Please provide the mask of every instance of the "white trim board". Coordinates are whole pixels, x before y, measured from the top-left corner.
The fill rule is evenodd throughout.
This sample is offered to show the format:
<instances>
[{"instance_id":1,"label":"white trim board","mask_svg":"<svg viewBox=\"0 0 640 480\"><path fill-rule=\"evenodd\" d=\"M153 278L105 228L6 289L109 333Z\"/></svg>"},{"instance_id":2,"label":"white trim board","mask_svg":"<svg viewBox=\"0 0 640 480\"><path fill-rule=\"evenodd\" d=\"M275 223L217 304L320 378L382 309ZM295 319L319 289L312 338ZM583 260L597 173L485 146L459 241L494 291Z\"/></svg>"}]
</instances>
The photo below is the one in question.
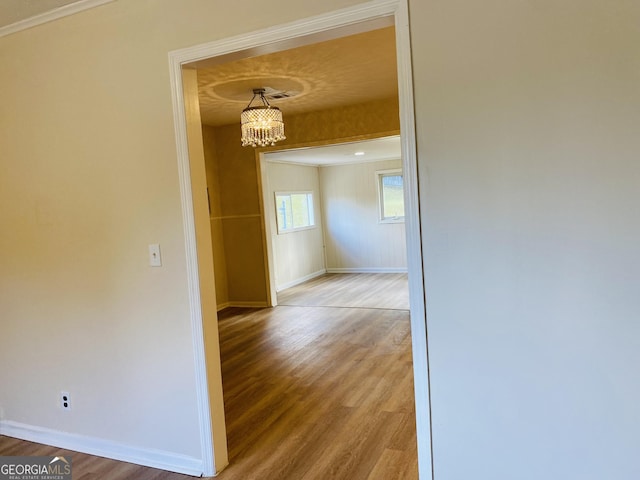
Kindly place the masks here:
<instances>
[{"instance_id":1,"label":"white trim board","mask_svg":"<svg viewBox=\"0 0 640 480\"><path fill-rule=\"evenodd\" d=\"M206 360L204 345L203 316L202 312L195 227L195 219L190 174L190 161L188 148L184 93L182 78L182 64L173 60L170 52L170 77L174 118L174 127L178 160L178 167L185 246L188 297L194 354L194 371L196 386L196 398L199 422L204 476L211 476L217 474L227 464L215 467L214 456L212 418L210 406Z\"/></svg>"},{"instance_id":2,"label":"white trim board","mask_svg":"<svg viewBox=\"0 0 640 480\"><path fill-rule=\"evenodd\" d=\"M356 30L367 31L372 23L381 25L391 19L395 22L396 38L402 156L405 179L405 204L409 213L405 218L406 227L411 319L419 474L422 480L433 479L431 443L431 427L424 276L422 255L415 126L409 23L408 0L373 0L339 10L250 33L170 52L169 59L171 86L187 263L188 286L194 349L198 406L200 421L204 470L205 476L215 473L210 404L222 406L222 399L209 398L205 359L194 221L181 68L189 63L192 68L199 61L202 65L219 63L233 59L259 55L351 34Z\"/></svg>"},{"instance_id":3,"label":"white trim board","mask_svg":"<svg viewBox=\"0 0 640 480\"><path fill-rule=\"evenodd\" d=\"M0 435L11 437L74 451L170 471L200 477L203 473L202 460L188 456L160 450L136 447L109 440L64 432L5 420L0 422Z\"/></svg>"},{"instance_id":4,"label":"white trim board","mask_svg":"<svg viewBox=\"0 0 640 480\"><path fill-rule=\"evenodd\" d=\"M378 273L382 274L393 273L407 273L407 268L377 268L371 267L373 268L327 268L327 273Z\"/></svg>"},{"instance_id":5,"label":"white trim board","mask_svg":"<svg viewBox=\"0 0 640 480\"><path fill-rule=\"evenodd\" d=\"M224 309L232 307L245 308L265 308L269 306L266 301L237 301L239 302L233 301L228 301L230 302L225 302L221 304L217 305L217 311L219 312Z\"/></svg>"},{"instance_id":6,"label":"white trim board","mask_svg":"<svg viewBox=\"0 0 640 480\"><path fill-rule=\"evenodd\" d=\"M225 302L223 303L217 304L216 309L217 312L219 312L231 306L229 302Z\"/></svg>"},{"instance_id":7,"label":"white trim board","mask_svg":"<svg viewBox=\"0 0 640 480\"><path fill-rule=\"evenodd\" d=\"M328 272L325 268L321 270L317 271L300 278L285 283L277 286L276 289L277 292L293 287L323 275Z\"/></svg>"},{"instance_id":8,"label":"white trim board","mask_svg":"<svg viewBox=\"0 0 640 480\"><path fill-rule=\"evenodd\" d=\"M216 310L218 313L223 310L229 308L267 308L271 306L265 301L259 302L238 302L230 301L222 303L216 305Z\"/></svg>"},{"instance_id":9,"label":"white trim board","mask_svg":"<svg viewBox=\"0 0 640 480\"><path fill-rule=\"evenodd\" d=\"M230 301L228 303L230 307L249 308L264 308L268 307L268 306L267 302L263 301Z\"/></svg>"},{"instance_id":10,"label":"white trim board","mask_svg":"<svg viewBox=\"0 0 640 480\"><path fill-rule=\"evenodd\" d=\"M108 3L116 0L80 0L71 4L65 5L32 17L4 26L0 28L0 37L6 36L11 34L71 15Z\"/></svg>"},{"instance_id":11,"label":"white trim board","mask_svg":"<svg viewBox=\"0 0 640 480\"><path fill-rule=\"evenodd\" d=\"M425 285L420 212L415 116L413 91L414 91L412 67L408 0L399 0L395 18L397 57L402 160L403 167L405 204L406 208L405 222L410 308L410 315L414 381L419 479L434 479L432 439L431 434L431 409Z\"/></svg>"}]
</instances>

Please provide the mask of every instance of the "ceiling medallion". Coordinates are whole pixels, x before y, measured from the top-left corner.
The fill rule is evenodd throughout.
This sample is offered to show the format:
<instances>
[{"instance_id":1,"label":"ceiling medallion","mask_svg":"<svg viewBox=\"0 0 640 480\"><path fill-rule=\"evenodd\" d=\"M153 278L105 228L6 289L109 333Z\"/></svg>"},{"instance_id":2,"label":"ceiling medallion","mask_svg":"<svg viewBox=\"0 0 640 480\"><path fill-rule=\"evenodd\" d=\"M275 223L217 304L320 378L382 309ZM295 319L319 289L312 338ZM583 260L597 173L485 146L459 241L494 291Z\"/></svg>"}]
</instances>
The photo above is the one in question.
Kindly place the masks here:
<instances>
[{"instance_id":1,"label":"ceiling medallion","mask_svg":"<svg viewBox=\"0 0 640 480\"><path fill-rule=\"evenodd\" d=\"M265 88L257 88L253 90L253 96L247 107L241 112L241 136L242 146L262 147L271 145L275 145L275 142L285 139L282 113L278 107L272 107L264 96ZM257 95L262 102L262 106L251 106Z\"/></svg>"}]
</instances>

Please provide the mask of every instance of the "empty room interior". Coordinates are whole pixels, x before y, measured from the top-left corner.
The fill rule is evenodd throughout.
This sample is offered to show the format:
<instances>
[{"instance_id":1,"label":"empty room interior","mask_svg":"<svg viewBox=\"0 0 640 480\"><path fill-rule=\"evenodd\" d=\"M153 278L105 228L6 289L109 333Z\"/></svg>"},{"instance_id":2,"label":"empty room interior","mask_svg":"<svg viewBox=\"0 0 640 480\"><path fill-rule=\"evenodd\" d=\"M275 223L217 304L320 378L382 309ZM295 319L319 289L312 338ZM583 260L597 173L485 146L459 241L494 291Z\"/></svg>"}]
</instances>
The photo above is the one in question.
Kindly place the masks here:
<instances>
[{"instance_id":1,"label":"empty room interior","mask_svg":"<svg viewBox=\"0 0 640 480\"><path fill-rule=\"evenodd\" d=\"M243 0L0 0L0 473L32 461L70 470L76 480L187 480L191 478L330 480L638 480L640 381L639 206L640 202L640 2L633 0L514 1L510 0Z\"/></svg>"}]
</instances>

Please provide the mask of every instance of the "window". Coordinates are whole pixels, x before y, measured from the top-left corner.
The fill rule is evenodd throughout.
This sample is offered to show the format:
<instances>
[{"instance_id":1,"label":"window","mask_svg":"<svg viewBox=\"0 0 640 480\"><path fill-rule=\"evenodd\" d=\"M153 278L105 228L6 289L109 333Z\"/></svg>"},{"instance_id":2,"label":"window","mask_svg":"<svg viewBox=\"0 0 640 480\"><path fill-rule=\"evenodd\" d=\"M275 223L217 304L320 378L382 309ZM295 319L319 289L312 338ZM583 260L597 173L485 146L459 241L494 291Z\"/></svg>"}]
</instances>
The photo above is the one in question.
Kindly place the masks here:
<instances>
[{"instance_id":1,"label":"window","mask_svg":"<svg viewBox=\"0 0 640 480\"><path fill-rule=\"evenodd\" d=\"M405 213L404 212L404 204L403 181L402 170L388 170L376 172L378 183L379 200L380 222L387 223L393 223L404 222Z\"/></svg>"},{"instance_id":2,"label":"window","mask_svg":"<svg viewBox=\"0 0 640 480\"><path fill-rule=\"evenodd\" d=\"M275 194L277 227L279 234L286 233L297 230L312 228L315 224L314 214L313 197L312 192L284 192Z\"/></svg>"}]
</instances>

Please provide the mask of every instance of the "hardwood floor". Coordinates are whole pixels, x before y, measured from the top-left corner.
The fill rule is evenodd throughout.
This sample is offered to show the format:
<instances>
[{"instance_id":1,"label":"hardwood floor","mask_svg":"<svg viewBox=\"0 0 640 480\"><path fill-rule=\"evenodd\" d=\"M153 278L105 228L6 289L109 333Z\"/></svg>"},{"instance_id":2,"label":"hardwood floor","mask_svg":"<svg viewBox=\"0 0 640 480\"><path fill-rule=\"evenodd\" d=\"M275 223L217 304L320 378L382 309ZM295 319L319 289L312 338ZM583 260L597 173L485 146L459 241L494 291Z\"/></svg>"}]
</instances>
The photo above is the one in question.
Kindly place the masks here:
<instances>
[{"instance_id":1,"label":"hardwood floor","mask_svg":"<svg viewBox=\"0 0 640 480\"><path fill-rule=\"evenodd\" d=\"M278 293L278 305L328 306L358 308L371 308L409 310L409 304L408 281L406 273L392 273L382 274L368 273L348 274L343 273L339 274L326 274L294 287L290 288Z\"/></svg>"},{"instance_id":2,"label":"hardwood floor","mask_svg":"<svg viewBox=\"0 0 640 480\"><path fill-rule=\"evenodd\" d=\"M324 276L278 295L280 306L273 309L228 309L220 314L221 351L230 464L218 477L222 480L257 479L329 479L370 480L417 479L417 462L409 311L381 308L394 302L381 293L393 283L402 284L402 275L392 279L384 275L338 275ZM344 308L344 306L369 304L371 308ZM315 305L329 303L331 307ZM286 301L296 305L282 305Z\"/></svg>"},{"instance_id":3,"label":"hardwood floor","mask_svg":"<svg viewBox=\"0 0 640 480\"><path fill-rule=\"evenodd\" d=\"M4 436L0 436L0 456L64 456L71 459L73 480L193 480L194 477L128 463L80 453L25 441Z\"/></svg>"},{"instance_id":4,"label":"hardwood floor","mask_svg":"<svg viewBox=\"0 0 640 480\"><path fill-rule=\"evenodd\" d=\"M326 296L308 288L306 297L301 287L287 300L300 304L269 309L227 309L219 314L224 393L230 464L217 478L224 480L395 480L418 479L409 312L401 309L365 308L344 308L330 291L343 289L342 296L350 303L363 303L354 290L344 291L345 281L369 283L371 288L359 287L363 295L368 296L376 280L386 281L391 279L366 277L340 278L316 279L325 284ZM184 480L190 477L7 438L0 436L0 455L69 455L73 458L74 480L113 479ZM302 306L317 304L323 295L335 306Z\"/></svg>"}]
</instances>

